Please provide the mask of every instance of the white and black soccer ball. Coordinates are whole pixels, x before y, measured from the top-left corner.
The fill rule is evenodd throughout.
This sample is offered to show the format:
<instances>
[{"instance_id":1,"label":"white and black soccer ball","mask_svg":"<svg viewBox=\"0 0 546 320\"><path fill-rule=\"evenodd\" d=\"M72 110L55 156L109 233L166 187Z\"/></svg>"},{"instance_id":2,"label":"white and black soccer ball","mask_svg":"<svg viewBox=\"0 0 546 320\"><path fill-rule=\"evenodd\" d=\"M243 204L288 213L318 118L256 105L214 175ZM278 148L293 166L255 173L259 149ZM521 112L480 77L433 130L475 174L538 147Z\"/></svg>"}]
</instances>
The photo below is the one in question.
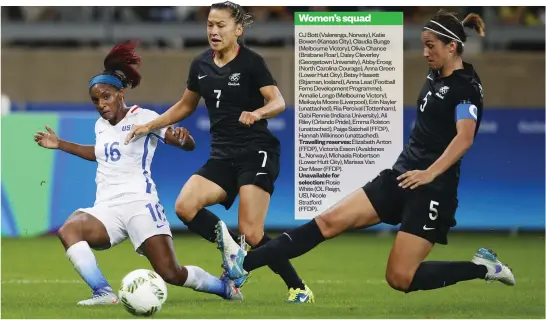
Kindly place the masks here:
<instances>
[{"instance_id":1,"label":"white and black soccer ball","mask_svg":"<svg viewBox=\"0 0 546 320\"><path fill-rule=\"evenodd\" d=\"M154 271L143 269L139 269L131 272L123 278L119 292L119 299L125 309L131 314L139 316L151 316L160 311L163 304L167 298L167 289L166 284L162 278Z\"/></svg>"}]
</instances>

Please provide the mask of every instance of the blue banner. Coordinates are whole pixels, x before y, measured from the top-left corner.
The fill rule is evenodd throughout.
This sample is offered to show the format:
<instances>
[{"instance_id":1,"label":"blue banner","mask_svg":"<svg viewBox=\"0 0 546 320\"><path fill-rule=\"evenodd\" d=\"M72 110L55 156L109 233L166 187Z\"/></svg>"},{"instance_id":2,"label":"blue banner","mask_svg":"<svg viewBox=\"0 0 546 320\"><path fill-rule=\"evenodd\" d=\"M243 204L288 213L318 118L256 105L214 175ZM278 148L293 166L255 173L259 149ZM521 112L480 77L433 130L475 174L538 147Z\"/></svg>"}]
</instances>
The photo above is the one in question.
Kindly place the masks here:
<instances>
[{"instance_id":1,"label":"blue banner","mask_svg":"<svg viewBox=\"0 0 546 320\"><path fill-rule=\"evenodd\" d=\"M532 109L514 108L485 110L481 130L472 147L463 160L459 193L459 208L456 215L458 223L456 229L470 229L503 230L512 228L544 230L545 218L545 152L544 109ZM193 152L185 152L170 146L162 145L158 148L152 164L152 176L157 185L160 198L173 228L186 228L174 214L174 202L181 188L187 180L208 158L210 141L208 116L205 108L200 107L192 116L180 124L190 130L198 145ZM54 163L54 182L50 204L50 230L56 230L75 209L93 205L96 189L94 180L96 165L62 152L56 152ZM266 221L266 228L291 228L305 222L294 218L294 108L288 108L281 116L270 120L270 128L282 143L281 170ZM26 105L26 111L59 111L58 135L64 139L85 144L92 144L94 140L93 128L98 115L91 106L70 108L65 106ZM209 208L231 226L236 226L238 202L228 211L218 205ZM407 140L415 118L415 109L407 108L404 112L404 133ZM143 106L163 113L167 106ZM22 133L26 137L32 137L32 132ZM373 228L390 228L383 224ZM392 163L384 163L385 168L390 167Z\"/></svg>"}]
</instances>

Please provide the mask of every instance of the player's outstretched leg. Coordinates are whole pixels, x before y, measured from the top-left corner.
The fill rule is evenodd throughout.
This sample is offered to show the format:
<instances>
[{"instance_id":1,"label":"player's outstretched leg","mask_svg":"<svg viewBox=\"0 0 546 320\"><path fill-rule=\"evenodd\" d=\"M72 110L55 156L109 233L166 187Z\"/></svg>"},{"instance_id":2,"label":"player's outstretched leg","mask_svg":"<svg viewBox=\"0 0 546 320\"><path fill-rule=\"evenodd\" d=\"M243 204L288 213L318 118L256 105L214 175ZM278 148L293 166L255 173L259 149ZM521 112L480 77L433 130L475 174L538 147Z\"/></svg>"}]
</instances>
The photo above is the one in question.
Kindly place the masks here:
<instances>
[{"instance_id":1,"label":"player's outstretched leg","mask_svg":"<svg viewBox=\"0 0 546 320\"><path fill-rule=\"evenodd\" d=\"M497 280L509 285L515 285L515 279L510 269L499 261L494 253L487 249L479 249L472 261L423 261L432 249L433 244L427 240L407 232L399 231L389 258L386 275L387 281L392 288L407 293L422 290L429 290L446 287L464 281L476 279Z\"/></svg>"},{"instance_id":2,"label":"player's outstretched leg","mask_svg":"<svg viewBox=\"0 0 546 320\"><path fill-rule=\"evenodd\" d=\"M263 246L247 253L227 234L227 228L222 221L217 225L217 236L218 248L222 251L223 265L229 277L235 279L245 276L249 272L280 259L291 259L302 255L311 250L327 239L334 237L349 229L360 228L374 225L381 222L363 189L359 188L322 214L311 221L293 230L284 233L280 236L270 241Z\"/></svg>"},{"instance_id":3,"label":"player's outstretched leg","mask_svg":"<svg viewBox=\"0 0 546 320\"><path fill-rule=\"evenodd\" d=\"M240 233L245 235L246 242L249 243L253 250L257 249L267 244L271 239L264 231L265 220L270 202L270 193L261 187L251 184L245 184L239 188L240 201L238 225ZM288 297L287 302L292 303L314 303L314 295L310 288L301 279L288 259L278 259L268 263L268 267L282 278L288 289ZM236 285L242 286L248 277L246 276L236 280ZM252 181L256 177L252 171L252 177L248 181ZM248 178L242 178L244 182Z\"/></svg>"},{"instance_id":4,"label":"player's outstretched leg","mask_svg":"<svg viewBox=\"0 0 546 320\"><path fill-rule=\"evenodd\" d=\"M119 300L99 268L96 258L90 247L97 249L106 249L110 247L110 240L107 232L103 224L93 216L83 212L78 211L71 215L58 231L58 236L66 250L66 255L80 276L88 285L92 290L92 297L86 300L82 300L77 304L86 306L93 305L103 305L118 304Z\"/></svg>"},{"instance_id":5,"label":"player's outstretched leg","mask_svg":"<svg viewBox=\"0 0 546 320\"><path fill-rule=\"evenodd\" d=\"M149 260L154 270L168 283L172 285L187 287L196 291L214 294L228 300L243 300L242 292L235 286L232 280L228 278L220 279L210 274L201 268L196 266L180 266L176 258L173 245L172 238L167 235L155 235L145 240L139 248Z\"/></svg>"},{"instance_id":6,"label":"player's outstretched leg","mask_svg":"<svg viewBox=\"0 0 546 320\"><path fill-rule=\"evenodd\" d=\"M288 287L288 295L287 302L292 303L314 303L315 299L314 294L310 288L304 282L299 276L295 269L288 259L281 259L270 263L267 265L272 271L280 276ZM251 246L253 250L259 248L272 240L267 233L264 233L262 238L257 246ZM236 286L241 287L243 283L247 281L249 277L247 276L236 280L235 281Z\"/></svg>"}]
</instances>

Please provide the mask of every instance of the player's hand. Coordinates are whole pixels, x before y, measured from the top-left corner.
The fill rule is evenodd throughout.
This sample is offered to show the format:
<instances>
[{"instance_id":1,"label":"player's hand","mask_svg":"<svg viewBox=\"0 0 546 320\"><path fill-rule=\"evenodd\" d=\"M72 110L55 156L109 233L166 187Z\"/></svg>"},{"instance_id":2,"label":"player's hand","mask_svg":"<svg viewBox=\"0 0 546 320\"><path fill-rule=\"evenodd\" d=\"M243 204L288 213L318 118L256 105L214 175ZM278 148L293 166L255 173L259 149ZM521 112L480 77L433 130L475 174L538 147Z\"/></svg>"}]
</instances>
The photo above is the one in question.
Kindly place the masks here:
<instances>
[{"instance_id":1,"label":"player's hand","mask_svg":"<svg viewBox=\"0 0 546 320\"><path fill-rule=\"evenodd\" d=\"M42 147L50 149L58 149L59 145L59 139L55 133L50 127L46 125L45 128L47 132L40 131L34 135L34 140Z\"/></svg>"},{"instance_id":2,"label":"player's hand","mask_svg":"<svg viewBox=\"0 0 546 320\"><path fill-rule=\"evenodd\" d=\"M239 122L245 125L250 126L254 124L256 122L261 120L261 116L259 113L255 112L253 112L243 111L239 119Z\"/></svg>"},{"instance_id":3,"label":"player's hand","mask_svg":"<svg viewBox=\"0 0 546 320\"><path fill-rule=\"evenodd\" d=\"M183 127L178 127L173 130L173 135L177 138L180 143L180 145L184 145L186 143L190 136L190 131Z\"/></svg>"},{"instance_id":4,"label":"player's hand","mask_svg":"<svg viewBox=\"0 0 546 320\"><path fill-rule=\"evenodd\" d=\"M125 144L127 144L133 140L135 137L135 139L148 134L151 131L147 125L133 125L132 129L130 131L127 135L125 140Z\"/></svg>"},{"instance_id":5,"label":"player's hand","mask_svg":"<svg viewBox=\"0 0 546 320\"><path fill-rule=\"evenodd\" d=\"M408 171L401 175L397 177L397 180L400 181L399 186L405 189L407 188L414 189L419 186L427 184L433 181L435 177L433 175L430 171L424 170L411 170L413 171Z\"/></svg>"}]
</instances>

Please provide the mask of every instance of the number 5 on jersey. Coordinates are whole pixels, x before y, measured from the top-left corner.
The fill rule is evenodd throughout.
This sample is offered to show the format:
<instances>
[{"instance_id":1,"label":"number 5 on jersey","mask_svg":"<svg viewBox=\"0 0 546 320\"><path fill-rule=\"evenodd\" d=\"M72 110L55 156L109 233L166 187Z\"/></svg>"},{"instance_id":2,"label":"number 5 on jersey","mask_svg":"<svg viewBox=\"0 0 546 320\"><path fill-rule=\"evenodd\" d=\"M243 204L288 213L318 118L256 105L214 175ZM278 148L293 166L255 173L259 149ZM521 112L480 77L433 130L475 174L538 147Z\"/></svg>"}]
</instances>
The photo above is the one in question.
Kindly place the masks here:
<instances>
[{"instance_id":1,"label":"number 5 on jersey","mask_svg":"<svg viewBox=\"0 0 546 320\"><path fill-rule=\"evenodd\" d=\"M439 202L430 200L429 209L430 210L429 215L429 219L433 221L437 219L439 213L437 207L439 204Z\"/></svg>"},{"instance_id":2,"label":"number 5 on jersey","mask_svg":"<svg viewBox=\"0 0 546 320\"><path fill-rule=\"evenodd\" d=\"M220 102L221 90L214 90L214 93L217 95L216 98L217 99L216 108L220 108L219 107Z\"/></svg>"}]
</instances>

